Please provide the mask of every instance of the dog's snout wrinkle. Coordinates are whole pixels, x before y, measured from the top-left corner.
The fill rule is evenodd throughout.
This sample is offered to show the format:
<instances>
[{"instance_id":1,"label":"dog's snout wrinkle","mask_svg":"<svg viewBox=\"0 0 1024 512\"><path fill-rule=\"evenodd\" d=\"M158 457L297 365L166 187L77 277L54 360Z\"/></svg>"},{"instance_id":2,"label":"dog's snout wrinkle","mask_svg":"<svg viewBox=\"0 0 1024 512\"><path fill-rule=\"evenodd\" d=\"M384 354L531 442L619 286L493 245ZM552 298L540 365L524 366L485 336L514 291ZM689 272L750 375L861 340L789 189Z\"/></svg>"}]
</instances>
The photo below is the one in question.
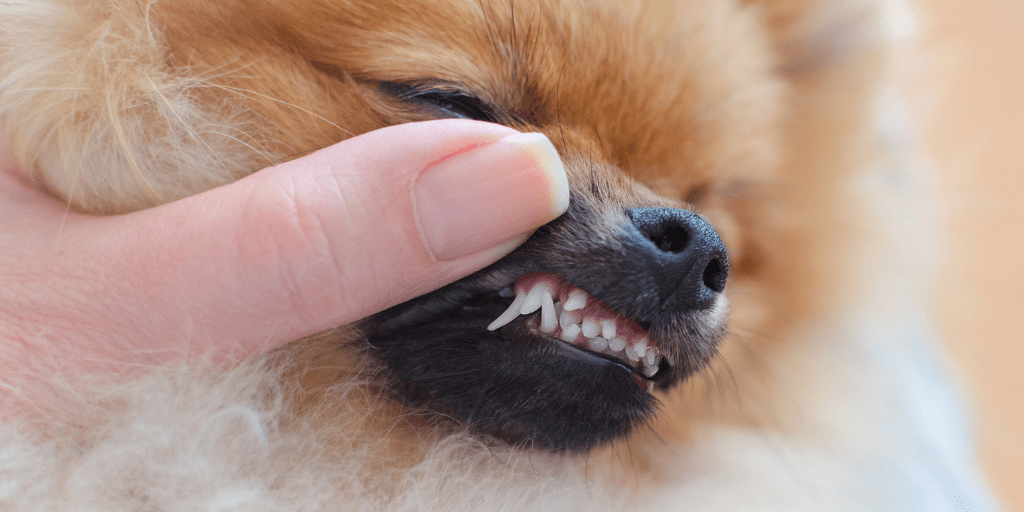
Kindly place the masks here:
<instances>
[{"instance_id":1,"label":"dog's snout wrinkle","mask_svg":"<svg viewBox=\"0 0 1024 512\"><path fill-rule=\"evenodd\" d=\"M665 304L671 303L674 309L701 310L711 307L717 294L723 292L728 274L728 258L727 251L720 237L708 222L698 215L687 210L672 208L632 208L625 212L636 230L634 234L650 242L640 245L655 268L657 282L661 282Z\"/></svg>"}]
</instances>

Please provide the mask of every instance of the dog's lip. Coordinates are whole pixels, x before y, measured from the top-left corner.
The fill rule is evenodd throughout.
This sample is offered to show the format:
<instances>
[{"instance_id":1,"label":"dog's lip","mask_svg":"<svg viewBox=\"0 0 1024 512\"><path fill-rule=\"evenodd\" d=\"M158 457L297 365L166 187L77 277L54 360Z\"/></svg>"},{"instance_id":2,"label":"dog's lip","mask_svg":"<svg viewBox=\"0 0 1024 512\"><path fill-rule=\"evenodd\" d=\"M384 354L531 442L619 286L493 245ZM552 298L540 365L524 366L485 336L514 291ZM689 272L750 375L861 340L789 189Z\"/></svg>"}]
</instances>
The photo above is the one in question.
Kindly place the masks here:
<instances>
[{"instance_id":1,"label":"dog's lip","mask_svg":"<svg viewBox=\"0 0 1024 512\"><path fill-rule=\"evenodd\" d=\"M651 391L655 382L660 381L664 374L659 367L659 372L651 376L645 376L630 364L618 357L594 351L582 346L570 343L540 332L527 326L528 335L542 339L559 355L566 358L580 360L588 364L599 365L614 365L627 371L634 377L634 381L642 390ZM524 317L515 322L527 322L531 320ZM503 331L502 335L506 338L512 337ZM662 360L660 364L666 364Z\"/></svg>"},{"instance_id":2,"label":"dog's lip","mask_svg":"<svg viewBox=\"0 0 1024 512\"><path fill-rule=\"evenodd\" d=\"M658 360L655 372L651 376L646 375L620 357L595 351L580 345L565 342L557 338L538 332L534 329L529 328L527 335L541 339L563 357L581 360L590 364L601 365L614 365L628 371L633 377L638 386L645 391L652 391L654 383L661 382L667 373L666 369L669 365L663 357ZM508 341L511 337L502 332L502 338ZM528 320L518 320L515 322L520 322Z\"/></svg>"},{"instance_id":3,"label":"dog's lip","mask_svg":"<svg viewBox=\"0 0 1024 512\"><path fill-rule=\"evenodd\" d=\"M611 356L594 352L547 336L551 342L553 347L564 357L576 359L580 359L589 364L612 364L627 370L634 377L634 381L641 390L648 391L652 390L652 384L655 379L643 375L630 365L619 359Z\"/></svg>"}]
</instances>

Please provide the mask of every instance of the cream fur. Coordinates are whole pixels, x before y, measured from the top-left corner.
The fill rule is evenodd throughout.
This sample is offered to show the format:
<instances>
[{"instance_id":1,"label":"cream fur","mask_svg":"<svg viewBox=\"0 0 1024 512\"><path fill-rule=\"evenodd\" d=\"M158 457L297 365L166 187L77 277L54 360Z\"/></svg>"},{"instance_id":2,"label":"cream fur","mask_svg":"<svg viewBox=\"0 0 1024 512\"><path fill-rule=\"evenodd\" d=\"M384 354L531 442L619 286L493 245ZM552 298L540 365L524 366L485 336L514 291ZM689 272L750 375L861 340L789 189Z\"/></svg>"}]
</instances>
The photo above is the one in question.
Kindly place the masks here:
<instances>
[{"instance_id":1,"label":"cream fur","mask_svg":"<svg viewBox=\"0 0 1024 512\"><path fill-rule=\"evenodd\" d=\"M759 382L771 383L770 390L757 390L742 410L756 421L727 421L710 414L694 418L687 437L658 440L658 433L579 459L490 444L463 433L424 431L419 441L426 454L411 465L392 463L388 431L403 428L403 419L358 381L335 382L314 405L298 410L295 390L281 386L279 355L233 368L172 367L123 385L70 383L82 404L52 418L46 437L15 423L0 428L0 510L393 510L686 510L807 510L978 511L995 509L977 475L963 410L946 380L947 365L936 353L935 340L920 309L919 276L897 272L889 259L862 289L859 303L876 305L826 311L782 329L783 347L758 357ZM256 118L227 100L214 106L201 100L204 78L168 72L163 62L164 40L148 20L146 3L131 6L104 0L2 0L0 10L0 114L25 169L80 209L101 213L142 208L215 186L283 156L267 142L243 135ZM861 197L877 197L879 222L919 212L921 191L892 184L919 182L897 152L847 184ZM794 74L850 51L860 43L852 34L792 61ZM891 254L918 255L923 246L899 233L882 233ZM795 25L792 45L808 48L822 33ZM753 386L741 378L733 391L741 403ZM905 205L897 212L884 210L887 204ZM844 30L848 25L823 23L817 25Z\"/></svg>"},{"instance_id":2,"label":"cream fur","mask_svg":"<svg viewBox=\"0 0 1024 512\"><path fill-rule=\"evenodd\" d=\"M426 458L411 469L394 475L380 469L380 447L371 443L339 449L325 440L352 435L354 419L375 410L338 408L330 426L292 425L283 391L274 387L277 373L251 364L226 372L166 371L107 392L105 398L120 404L93 417L87 430L69 428L60 440L39 443L7 426L0 442L0 508L7 510L388 510L591 510L608 501L599 490L589 486L579 468L549 456L512 450L490 450L468 435L452 435L433 444ZM361 392L355 383L341 383L333 391L340 405L345 394Z\"/></svg>"},{"instance_id":3,"label":"cream fur","mask_svg":"<svg viewBox=\"0 0 1024 512\"><path fill-rule=\"evenodd\" d=\"M147 16L148 4L123 4L101 1L6 1L0 4L0 37L6 46L0 66L0 103L15 152L22 157L23 168L82 210L98 213L120 212L160 204L237 179L249 169L277 161L245 128L249 120L228 102L206 106L195 98L208 77L168 71L164 59L165 46Z\"/></svg>"}]
</instances>

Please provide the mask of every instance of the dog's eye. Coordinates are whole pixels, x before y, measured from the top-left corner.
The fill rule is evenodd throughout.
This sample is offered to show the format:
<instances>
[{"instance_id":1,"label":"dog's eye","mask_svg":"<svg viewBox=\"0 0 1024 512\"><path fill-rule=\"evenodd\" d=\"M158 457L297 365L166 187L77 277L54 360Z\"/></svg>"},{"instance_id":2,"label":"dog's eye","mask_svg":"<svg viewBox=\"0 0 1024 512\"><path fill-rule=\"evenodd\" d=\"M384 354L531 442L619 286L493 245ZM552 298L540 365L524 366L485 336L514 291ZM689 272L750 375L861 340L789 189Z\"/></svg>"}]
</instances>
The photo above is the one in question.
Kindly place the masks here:
<instances>
[{"instance_id":1,"label":"dog's eye","mask_svg":"<svg viewBox=\"0 0 1024 512\"><path fill-rule=\"evenodd\" d=\"M416 99L431 104L444 111L454 117L485 121L493 121L493 115L490 110L483 102L476 98L470 96L444 91L433 91L418 95L414 98Z\"/></svg>"},{"instance_id":2,"label":"dog's eye","mask_svg":"<svg viewBox=\"0 0 1024 512\"><path fill-rule=\"evenodd\" d=\"M384 91L404 101L417 103L436 111L438 117L453 118L459 118L492 122L497 122L494 108L478 98L455 89L441 88L418 87L401 84L388 83L381 86Z\"/></svg>"}]
</instances>

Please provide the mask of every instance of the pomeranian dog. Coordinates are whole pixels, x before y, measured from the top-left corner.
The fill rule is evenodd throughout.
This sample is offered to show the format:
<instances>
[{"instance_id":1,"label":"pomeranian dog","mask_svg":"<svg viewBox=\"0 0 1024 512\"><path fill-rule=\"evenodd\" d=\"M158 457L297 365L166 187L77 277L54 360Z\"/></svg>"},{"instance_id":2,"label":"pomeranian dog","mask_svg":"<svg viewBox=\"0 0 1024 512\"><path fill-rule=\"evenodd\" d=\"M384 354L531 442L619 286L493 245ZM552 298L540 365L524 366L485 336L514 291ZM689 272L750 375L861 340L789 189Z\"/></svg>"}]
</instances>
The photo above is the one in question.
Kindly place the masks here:
<instances>
[{"instance_id":1,"label":"pomeranian dog","mask_svg":"<svg viewBox=\"0 0 1024 512\"><path fill-rule=\"evenodd\" d=\"M901 238L889 227L915 203L897 183L911 175L897 129L888 128L883 99L888 42L877 3L869 0L204 0L38 0L0 2L0 113L23 171L74 209L109 215L150 207L221 185L273 164L387 125L439 118L475 119L546 134L560 151L572 188L570 208L503 260L462 280L361 321L311 337L230 369L174 366L116 387L74 389L79 406L53 417L46 434L29 435L10 425L2 440L0 502L12 509L141 510L590 510L594 509L737 510L981 510L990 506L978 481L955 400L940 377Z\"/></svg>"}]
</instances>

